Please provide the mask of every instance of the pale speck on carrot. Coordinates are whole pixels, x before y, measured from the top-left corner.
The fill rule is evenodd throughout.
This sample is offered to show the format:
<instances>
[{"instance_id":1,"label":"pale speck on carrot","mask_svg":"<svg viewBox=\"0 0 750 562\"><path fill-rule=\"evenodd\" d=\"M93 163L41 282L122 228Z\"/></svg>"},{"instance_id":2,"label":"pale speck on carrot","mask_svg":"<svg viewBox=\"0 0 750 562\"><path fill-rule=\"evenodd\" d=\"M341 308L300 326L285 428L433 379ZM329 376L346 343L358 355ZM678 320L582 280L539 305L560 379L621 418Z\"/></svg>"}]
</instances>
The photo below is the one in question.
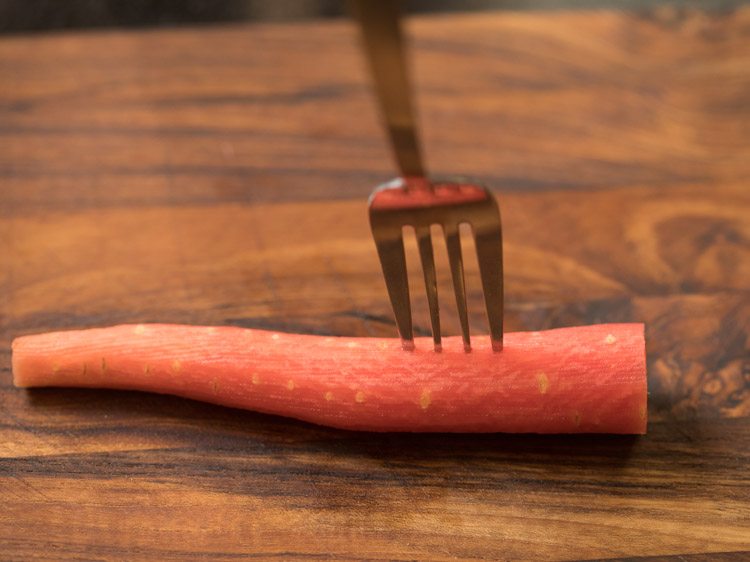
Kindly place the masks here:
<instances>
[{"instance_id":1,"label":"pale speck on carrot","mask_svg":"<svg viewBox=\"0 0 750 562\"><path fill-rule=\"evenodd\" d=\"M144 325L142 324L137 324L133 330L133 333L137 335L142 335L145 333L146 329Z\"/></svg>"},{"instance_id":2,"label":"pale speck on carrot","mask_svg":"<svg viewBox=\"0 0 750 562\"><path fill-rule=\"evenodd\" d=\"M548 390L550 385L549 380L547 376L544 372L539 372L537 375L537 380L539 392L541 394L546 394Z\"/></svg>"},{"instance_id":3,"label":"pale speck on carrot","mask_svg":"<svg viewBox=\"0 0 750 562\"><path fill-rule=\"evenodd\" d=\"M329 391L325 393L324 397L326 401L330 401L333 399L333 395L332 392Z\"/></svg>"},{"instance_id":4,"label":"pale speck on carrot","mask_svg":"<svg viewBox=\"0 0 750 562\"><path fill-rule=\"evenodd\" d=\"M181 362L178 360L174 360L171 365L172 371L176 373L180 371L181 369Z\"/></svg>"},{"instance_id":5,"label":"pale speck on carrot","mask_svg":"<svg viewBox=\"0 0 750 562\"><path fill-rule=\"evenodd\" d=\"M295 386L295 384L293 380L289 380L286 385L286 388L291 391L292 390L294 390Z\"/></svg>"},{"instance_id":6,"label":"pale speck on carrot","mask_svg":"<svg viewBox=\"0 0 750 562\"><path fill-rule=\"evenodd\" d=\"M143 370L144 374L146 375L150 375L151 373L151 369L150 365L146 364L145 363Z\"/></svg>"},{"instance_id":7,"label":"pale speck on carrot","mask_svg":"<svg viewBox=\"0 0 750 562\"><path fill-rule=\"evenodd\" d=\"M645 405L643 405L639 407L639 417L641 420L645 420L647 415L647 409Z\"/></svg>"},{"instance_id":8,"label":"pale speck on carrot","mask_svg":"<svg viewBox=\"0 0 750 562\"><path fill-rule=\"evenodd\" d=\"M280 339L280 335L278 334L272 334L271 337L274 340L278 340Z\"/></svg>"},{"instance_id":9,"label":"pale speck on carrot","mask_svg":"<svg viewBox=\"0 0 750 562\"><path fill-rule=\"evenodd\" d=\"M257 373L254 373L251 378L252 384L256 385L260 384L260 379Z\"/></svg>"},{"instance_id":10,"label":"pale speck on carrot","mask_svg":"<svg viewBox=\"0 0 750 562\"><path fill-rule=\"evenodd\" d=\"M615 336L611 334L608 334L605 339L605 343L609 344L613 344L616 340Z\"/></svg>"},{"instance_id":11,"label":"pale speck on carrot","mask_svg":"<svg viewBox=\"0 0 750 562\"><path fill-rule=\"evenodd\" d=\"M427 410L431 403L431 393L429 389L424 389L420 396L419 403L422 410Z\"/></svg>"},{"instance_id":12,"label":"pale speck on carrot","mask_svg":"<svg viewBox=\"0 0 750 562\"><path fill-rule=\"evenodd\" d=\"M60 365L58 363L54 363L52 366L52 372L53 374L58 373L60 369Z\"/></svg>"},{"instance_id":13,"label":"pale speck on carrot","mask_svg":"<svg viewBox=\"0 0 750 562\"><path fill-rule=\"evenodd\" d=\"M358 391L355 395L355 401L358 403L363 403L365 400L365 396L363 392L362 391Z\"/></svg>"},{"instance_id":14,"label":"pale speck on carrot","mask_svg":"<svg viewBox=\"0 0 750 562\"><path fill-rule=\"evenodd\" d=\"M358 344L355 342L348 342L347 345L348 348L354 348L358 347Z\"/></svg>"}]
</instances>

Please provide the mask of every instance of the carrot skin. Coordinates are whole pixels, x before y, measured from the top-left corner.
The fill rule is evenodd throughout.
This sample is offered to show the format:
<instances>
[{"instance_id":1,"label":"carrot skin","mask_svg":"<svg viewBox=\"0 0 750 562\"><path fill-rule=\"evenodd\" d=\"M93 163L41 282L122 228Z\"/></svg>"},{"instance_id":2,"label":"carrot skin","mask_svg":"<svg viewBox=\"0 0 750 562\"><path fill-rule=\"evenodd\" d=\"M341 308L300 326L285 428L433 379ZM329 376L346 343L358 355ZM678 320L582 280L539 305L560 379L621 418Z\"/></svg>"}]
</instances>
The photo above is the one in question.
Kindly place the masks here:
<instances>
[{"instance_id":1,"label":"carrot skin","mask_svg":"<svg viewBox=\"0 0 750 562\"><path fill-rule=\"evenodd\" d=\"M610 324L505 334L505 350L493 354L488 337L473 337L473 351L466 354L460 337L443 338L443 352L433 352L431 339L417 338L415 351L402 351L399 339L308 336L229 327L205 327L153 324L141 324L25 336L14 339L12 363L16 387L56 386L138 390L170 394L217 404L285 416L342 429L374 431L449 432L600 433L641 434L646 432L647 390L644 332L643 324Z\"/></svg>"}]
</instances>

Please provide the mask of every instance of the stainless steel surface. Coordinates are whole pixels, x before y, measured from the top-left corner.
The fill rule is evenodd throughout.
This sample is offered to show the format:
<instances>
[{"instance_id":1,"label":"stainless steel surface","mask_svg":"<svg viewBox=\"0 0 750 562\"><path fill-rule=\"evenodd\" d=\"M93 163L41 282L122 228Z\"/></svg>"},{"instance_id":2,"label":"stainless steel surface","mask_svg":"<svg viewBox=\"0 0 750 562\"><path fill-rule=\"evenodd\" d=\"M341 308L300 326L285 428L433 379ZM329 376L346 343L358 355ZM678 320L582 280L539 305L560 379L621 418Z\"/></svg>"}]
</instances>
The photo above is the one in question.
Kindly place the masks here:
<instances>
[{"instance_id":1,"label":"stainless steel surface","mask_svg":"<svg viewBox=\"0 0 750 562\"><path fill-rule=\"evenodd\" d=\"M417 236L427 292L435 349L441 350L441 337L437 291L430 226L437 225L441 227L445 236L465 350L470 351L470 336L466 300L462 253L459 236L459 224L468 223L474 235L493 351L501 351L503 338L503 297L502 236L499 210L493 194L483 186L460 182L429 182L424 179L403 179L399 178L377 188L370 197L369 206L370 223L400 335L406 349L413 349L413 334L408 282L403 237L403 226L413 226Z\"/></svg>"},{"instance_id":2,"label":"stainless steel surface","mask_svg":"<svg viewBox=\"0 0 750 562\"><path fill-rule=\"evenodd\" d=\"M426 288L435 350L441 351L441 331L431 225L440 225L445 236L465 351L471 350L465 286L459 231L459 224L470 223L474 234L493 350L501 351L503 338L503 278L501 225L498 207L494 197L485 187L465 182L432 182L427 179L417 138L415 117L410 92L403 37L400 24L399 3L395 0L355 0L350 4L360 26L378 97L397 163L403 177L383 185L373 192L369 205L371 226L400 335L405 348L413 349L413 330L403 235L404 225L415 228Z\"/></svg>"},{"instance_id":3,"label":"stainless steel surface","mask_svg":"<svg viewBox=\"0 0 750 562\"><path fill-rule=\"evenodd\" d=\"M396 0L356 0L350 3L351 9L359 23L362 32L364 48L370 65L378 98L399 169L403 176L426 176L422 160L416 132L416 121L409 82L403 35L400 22L400 3Z\"/></svg>"}]
</instances>

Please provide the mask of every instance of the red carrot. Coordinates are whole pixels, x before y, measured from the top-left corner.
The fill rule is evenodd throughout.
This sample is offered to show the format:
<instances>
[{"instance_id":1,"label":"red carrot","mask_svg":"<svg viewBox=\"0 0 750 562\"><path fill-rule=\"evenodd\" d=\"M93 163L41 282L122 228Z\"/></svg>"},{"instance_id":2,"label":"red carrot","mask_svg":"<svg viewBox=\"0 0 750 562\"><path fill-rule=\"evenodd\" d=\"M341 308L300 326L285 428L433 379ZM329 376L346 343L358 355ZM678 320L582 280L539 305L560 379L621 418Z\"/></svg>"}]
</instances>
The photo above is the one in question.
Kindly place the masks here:
<instances>
[{"instance_id":1,"label":"red carrot","mask_svg":"<svg viewBox=\"0 0 750 562\"><path fill-rule=\"evenodd\" d=\"M13 374L18 387L57 386L126 389L166 393L223 405L292 417L323 425L355 430L432 432L645 433L647 392L643 326L639 324L614 324L506 334L504 351L491 353L488 338L474 337L474 350L466 355L460 338L444 338L442 353L433 352L431 339L417 339L417 351L407 352L396 339L327 337L298 335L228 327L199 327L155 324L123 326L18 337L13 343Z\"/></svg>"}]
</instances>

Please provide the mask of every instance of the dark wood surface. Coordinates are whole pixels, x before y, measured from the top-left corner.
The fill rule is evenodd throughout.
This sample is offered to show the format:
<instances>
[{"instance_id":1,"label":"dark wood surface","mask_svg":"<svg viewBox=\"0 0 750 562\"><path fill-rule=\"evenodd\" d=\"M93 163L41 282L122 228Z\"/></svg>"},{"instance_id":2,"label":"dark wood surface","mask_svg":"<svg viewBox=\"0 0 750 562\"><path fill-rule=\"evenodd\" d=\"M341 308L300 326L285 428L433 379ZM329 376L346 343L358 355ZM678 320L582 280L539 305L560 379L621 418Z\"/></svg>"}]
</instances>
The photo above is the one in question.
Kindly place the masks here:
<instances>
[{"instance_id":1,"label":"dark wood surface","mask_svg":"<svg viewBox=\"0 0 750 562\"><path fill-rule=\"evenodd\" d=\"M747 560L750 536L750 8L716 14L665 9L640 15L598 11L452 16L414 21L416 79L428 159L435 174L469 174L489 183L500 196L506 235L507 328L523 330L608 321L643 321L647 325L650 429L646 437L373 435L350 433L168 397L115 391L17 390L11 383L10 342L14 336L50 330L153 321L237 325L313 333L396 336L366 219L366 195L394 172L349 22L5 38L0 45L0 560L137 559L567 559ZM473 329L485 331L475 266L468 273ZM422 291L415 304L418 330L429 329ZM444 299L447 332L457 333L455 309ZM450 294L443 255L442 295Z\"/></svg>"}]
</instances>

